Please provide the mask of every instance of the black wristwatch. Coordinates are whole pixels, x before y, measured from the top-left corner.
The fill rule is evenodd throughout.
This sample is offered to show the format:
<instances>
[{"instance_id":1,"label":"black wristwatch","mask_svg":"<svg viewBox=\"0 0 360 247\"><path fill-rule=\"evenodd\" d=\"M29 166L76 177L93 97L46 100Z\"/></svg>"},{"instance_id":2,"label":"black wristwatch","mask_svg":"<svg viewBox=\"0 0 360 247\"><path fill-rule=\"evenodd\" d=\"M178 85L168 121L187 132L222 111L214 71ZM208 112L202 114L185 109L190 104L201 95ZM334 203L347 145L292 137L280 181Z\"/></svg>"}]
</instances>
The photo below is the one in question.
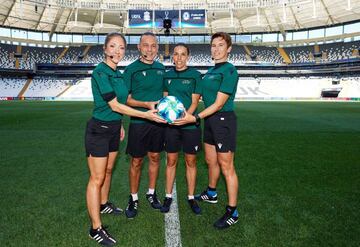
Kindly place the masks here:
<instances>
[{"instance_id":1,"label":"black wristwatch","mask_svg":"<svg viewBox=\"0 0 360 247\"><path fill-rule=\"evenodd\" d=\"M195 123L197 127L198 125L199 127L201 120L201 119L198 114L195 114L194 116L196 121Z\"/></svg>"}]
</instances>

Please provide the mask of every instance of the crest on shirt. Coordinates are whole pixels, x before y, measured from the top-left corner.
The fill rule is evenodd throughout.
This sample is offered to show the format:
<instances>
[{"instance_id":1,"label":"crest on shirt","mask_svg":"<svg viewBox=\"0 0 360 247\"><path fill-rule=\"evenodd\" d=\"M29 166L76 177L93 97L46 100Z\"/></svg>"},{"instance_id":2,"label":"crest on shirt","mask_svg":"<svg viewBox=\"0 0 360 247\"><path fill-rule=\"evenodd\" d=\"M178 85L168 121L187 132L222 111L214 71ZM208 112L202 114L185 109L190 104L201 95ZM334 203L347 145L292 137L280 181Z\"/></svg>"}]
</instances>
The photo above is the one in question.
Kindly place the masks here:
<instances>
[{"instance_id":1,"label":"crest on shirt","mask_svg":"<svg viewBox=\"0 0 360 247\"><path fill-rule=\"evenodd\" d=\"M146 71L142 71L142 73L145 77L146 75Z\"/></svg>"},{"instance_id":2,"label":"crest on shirt","mask_svg":"<svg viewBox=\"0 0 360 247\"><path fill-rule=\"evenodd\" d=\"M158 75L163 75L163 71L159 70L157 72Z\"/></svg>"},{"instance_id":3,"label":"crest on shirt","mask_svg":"<svg viewBox=\"0 0 360 247\"><path fill-rule=\"evenodd\" d=\"M182 81L182 84L190 84L191 82L192 81L186 79Z\"/></svg>"}]
</instances>

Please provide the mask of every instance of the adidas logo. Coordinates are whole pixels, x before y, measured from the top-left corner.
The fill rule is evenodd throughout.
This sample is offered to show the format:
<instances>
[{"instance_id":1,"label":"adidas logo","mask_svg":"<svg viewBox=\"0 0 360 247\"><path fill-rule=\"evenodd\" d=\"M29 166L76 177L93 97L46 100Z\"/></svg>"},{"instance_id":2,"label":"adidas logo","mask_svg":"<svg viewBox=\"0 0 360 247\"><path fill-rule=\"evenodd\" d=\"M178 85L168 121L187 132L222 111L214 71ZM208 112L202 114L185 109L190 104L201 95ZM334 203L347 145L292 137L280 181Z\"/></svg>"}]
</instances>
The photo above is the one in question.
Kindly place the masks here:
<instances>
[{"instance_id":1,"label":"adidas logo","mask_svg":"<svg viewBox=\"0 0 360 247\"><path fill-rule=\"evenodd\" d=\"M109 213L109 214L114 210L112 208L108 207L104 208L101 212L102 213Z\"/></svg>"},{"instance_id":2,"label":"adidas logo","mask_svg":"<svg viewBox=\"0 0 360 247\"><path fill-rule=\"evenodd\" d=\"M228 225L232 225L236 223L238 221L233 219L234 218L230 218L226 221Z\"/></svg>"}]
</instances>

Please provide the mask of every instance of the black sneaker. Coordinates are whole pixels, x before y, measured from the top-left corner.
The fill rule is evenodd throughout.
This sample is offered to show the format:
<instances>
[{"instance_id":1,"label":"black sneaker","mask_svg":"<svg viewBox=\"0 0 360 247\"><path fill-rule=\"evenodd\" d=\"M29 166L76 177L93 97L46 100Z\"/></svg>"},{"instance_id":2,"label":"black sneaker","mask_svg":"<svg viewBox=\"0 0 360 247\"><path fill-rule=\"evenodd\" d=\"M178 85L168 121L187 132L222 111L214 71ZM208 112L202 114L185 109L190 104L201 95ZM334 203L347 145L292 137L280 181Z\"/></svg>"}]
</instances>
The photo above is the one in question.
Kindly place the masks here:
<instances>
[{"instance_id":1,"label":"black sneaker","mask_svg":"<svg viewBox=\"0 0 360 247\"><path fill-rule=\"evenodd\" d=\"M137 214L138 204L138 200L133 201L132 197L130 194L129 199L128 205L125 211L126 217L132 219L130 218L134 218Z\"/></svg>"},{"instance_id":2,"label":"black sneaker","mask_svg":"<svg viewBox=\"0 0 360 247\"><path fill-rule=\"evenodd\" d=\"M106 203L101 205L100 206L100 213L103 214L108 214L119 215L124 211L120 208L116 207L113 203L109 202Z\"/></svg>"},{"instance_id":3,"label":"black sneaker","mask_svg":"<svg viewBox=\"0 0 360 247\"><path fill-rule=\"evenodd\" d=\"M91 238L100 244L106 246L112 246L116 244L116 240L112 237L106 229L102 227L98 227L100 228L94 229L90 228L89 235L90 239Z\"/></svg>"},{"instance_id":4,"label":"black sneaker","mask_svg":"<svg viewBox=\"0 0 360 247\"><path fill-rule=\"evenodd\" d=\"M161 212L165 213L169 212L172 201L172 198L166 197L165 197L162 207L160 209Z\"/></svg>"},{"instance_id":5,"label":"black sneaker","mask_svg":"<svg viewBox=\"0 0 360 247\"><path fill-rule=\"evenodd\" d=\"M218 202L217 199L217 193L215 196L211 196L208 194L208 190L203 191L202 193L195 196L195 199L199 201L203 201L208 202L214 204Z\"/></svg>"},{"instance_id":6,"label":"black sneaker","mask_svg":"<svg viewBox=\"0 0 360 247\"><path fill-rule=\"evenodd\" d=\"M146 197L150 204L151 204L152 208L156 209L160 209L162 207L161 203L157 198L156 192L153 193L155 194L146 194Z\"/></svg>"},{"instance_id":7,"label":"black sneaker","mask_svg":"<svg viewBox=\"0 0 360 247\"><path fill-rule=\"evenodd\" d=\"M188 200L189 205L191 209L195 214L199 215L201 213L201 209L198 205L196 201L193 199L189 199L191 200Z\"/></svg>"},{"instance_id":8,"label":"black sneaker","mask_svg":"<svg viewBox=\"0 0 360 247\"><path fill-rule=\"evenodd\" d=\"M215 227L218 229L223 229L227 228L236 223L237 223L238 219L238 215L237 211L233 212L231 212L231 209L227 207L226 208L226 213L218 220L214 223L214 227Z\"/></svg>"}]
</instances>

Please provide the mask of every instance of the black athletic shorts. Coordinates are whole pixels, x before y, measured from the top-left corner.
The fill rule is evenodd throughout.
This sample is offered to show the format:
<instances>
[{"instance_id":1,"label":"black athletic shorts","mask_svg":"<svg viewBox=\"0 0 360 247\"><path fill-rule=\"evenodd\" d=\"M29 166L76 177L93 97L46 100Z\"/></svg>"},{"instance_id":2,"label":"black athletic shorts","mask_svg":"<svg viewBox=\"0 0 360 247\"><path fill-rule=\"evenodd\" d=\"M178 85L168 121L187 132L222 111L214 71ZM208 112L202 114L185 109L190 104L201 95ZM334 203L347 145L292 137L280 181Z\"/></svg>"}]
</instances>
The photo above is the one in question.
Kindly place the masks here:
<instances>
[{"instance_id":1,"label":"black athletic shorts","mask_svg":"<svg viewBox=\"0 0 360 247\"><path fill-rule=\"evenodd\" d=\"M149 122L143 123L130 123L129 128L128 135L128 139L126 153L136 158L144 157L148 152L152 152L159 153L164 150L164 137L166 125L157 123Z\"/></svg>"},{"instance_id":2,"label":"black athletic shorts","mask_svg":"<svg viewBox=\"0 0 360 247\"><path fill-rule=\"evenodd\" d=\"M217 152L235 152L236 146L237 123L236 114L232 111L227 112L218 112L206 118L204 122L204 132L203 136L204 142L211 145L215 145Z\"/></svg>"},{"instance_id":3,"label":"black athletic shorts","mask_svg":"<svg viewBox=\"0 0 360 247\"><path fill-rule=\"evenodd\" d=\"M183 129L176 126L168 126L165 131L165 151L169 153L177 153L182 149L184 153L191 154L195 154L201 150L201 128L199 127L195 129Z\"/></svg>"},{"instance_id":4,"label":"black athletic shorts","mask_svg":"<svg viewBox=\"0 0 360 247\"><path fill-rule=\"evenodd\" d=\"M91 156L96 157L107 157L110 152L114 152L118 151L119 147L120 137L121 121L110 121L112 122L98 120L92 117L87 123L85 137L85 145L86 153L87 157Z\"/></svg>"}]
</instances>

